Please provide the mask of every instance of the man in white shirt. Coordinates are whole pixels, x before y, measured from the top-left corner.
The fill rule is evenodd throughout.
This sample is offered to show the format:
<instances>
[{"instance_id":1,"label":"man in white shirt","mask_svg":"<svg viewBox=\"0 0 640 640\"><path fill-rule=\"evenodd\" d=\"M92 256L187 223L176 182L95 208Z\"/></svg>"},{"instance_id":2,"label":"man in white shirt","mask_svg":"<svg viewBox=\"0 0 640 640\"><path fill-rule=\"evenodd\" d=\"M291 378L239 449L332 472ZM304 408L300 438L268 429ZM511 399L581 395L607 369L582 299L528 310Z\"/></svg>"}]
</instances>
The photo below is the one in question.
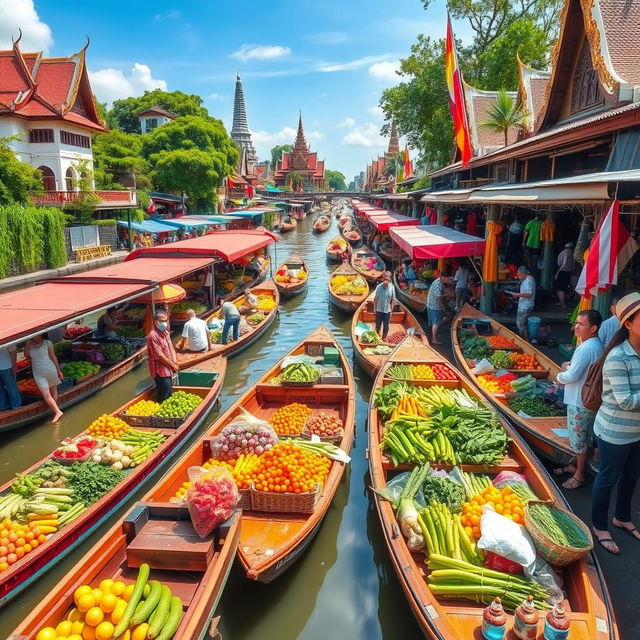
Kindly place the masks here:
<instances>
[{"instance_id":1,"label":"man in white shirt","mask_svg":"<svg viewBox=\"0 0 640 640\"><path fill-rule=\"evenodd\" d=\"M589 369L603 353L603 346L597 334L601 324L601 314L595 310L586 310L579 313L574 328L575 335L582 341L576 348L570 362L565 362L557 376L557 382L564 385L564 402L567 406L567 424L570 448L575 455L575 463L555 469L554 474L559 475L570 473L571 477L562 484L565 489L577 489L584 485L586 466L593 437L593 426L596 413L584 407L581 394Z\"/></svg>"},{"instance_id":2,"label":"man in white shirt","mask_svg":"<svg viewBox=\"0 0 640 640\"><path fill-rule=\"evenodd\" d=\"M615 314L615 307L620 297L615 296L611 298L610 311L612 315L607 320L603 321L598 332L598 336L602 344L605 349L617 331L621 328L621 324Z\"/></svg>"},{"instance_id":3,"label":"man in white shirt","mask_svg":"<svg viewBox=\"0 0 640 640\"><path fill-rule=\"evenodd\" d=\"M461 264L458 268L454 276L455 286L455 291L456 311L459 311L465 303L469 293L469 281L470 273L465 264Z\"/></svg>"},{"instance_id":4,"label":"man in white shirt","mask_svg":"<svg viewBox=\"0 0 640 640\"><path fill-rule=\"evenodd\" d=\"M211 350L211 342L209 330L205 321L197 317L193 309L187 309L188 320L183 327L182 336L178 345L178 349L183 349L186 342L190 352L201 352Z\"/></svg>"},{"instance_id":5,"label":"man in white shirt","mask_svg":"<svg viewBox=\"0 0 640 640\"><path fill-rule=\"evenodd\" d=\"M518 268L516 277L521 281L520 292L510 294L514 297L518 298L517 314L516 321L517 327L520 334L525 340L536 339L536 336L529 336L528 331L528 319L533 309L535 301L536 285L534 278L530 275L527 267L524 265Z\"/></svg>"}]
</instances>

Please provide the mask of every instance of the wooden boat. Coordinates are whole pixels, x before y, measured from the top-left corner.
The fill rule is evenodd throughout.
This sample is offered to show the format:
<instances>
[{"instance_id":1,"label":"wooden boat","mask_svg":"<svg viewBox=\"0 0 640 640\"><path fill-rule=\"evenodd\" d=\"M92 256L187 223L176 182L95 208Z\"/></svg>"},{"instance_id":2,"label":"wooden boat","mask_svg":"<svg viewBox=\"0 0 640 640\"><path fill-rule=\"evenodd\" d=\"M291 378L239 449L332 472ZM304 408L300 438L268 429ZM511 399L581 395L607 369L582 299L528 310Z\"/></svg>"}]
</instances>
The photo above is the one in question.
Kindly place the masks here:
<instances>
[{"instance_id":1,"label":"wooden boat","mask_svg":"<svg viewBox=\"0 0 640 640\"><path fill-rule=\"evenodd\" d=\"M289 232L293 230L297 227L297 221L294 217L290 217L290 222L288 223L286 222L282 222L280 226L280 232L283 233Z\"/></svg>"},{"instance_id":2,"label":"wooden boat","mask_svg":"<svg viewBox=\"0 0 640 640\"><path fill-rule=\"evenodd\" d=\"M397 245L393 244L390 248L385 248L381 247L378 249L378 253L383 260L389 265L396 263L406 257L406 255Z\"/></svg>"},{"instance_id":3,"label":"wooden boat","mask_svg":"<svg viewBox=\"0 0 640 640\"><path fill-rule=\"evenodd\" d=\"M79 402L110 385L147 360L147 352L146 343L129 356L109 367L105 367L97 374L80 382L69 389L59 393L58 404L61 409L65 409ZM46 418L52 412L42 400L36 400L16 409L0 412L0 432L14 429Z\"/></svg>"},{"instance_id":4,"label":"wooden boat","mask_svg":"<svg viewBox=\"0 0 640 640\"><path fill-rule=\"evenodd\" d=\"M383 364L387 361L389 355L366 354L364 350L373 346L362 342L356 336L356 328L359 322L368 324L375 328L374 294L372 293L359 307L353 317L351 327L351 337L354 349L354 358L370 377L375 377ZM398 331L413 331L418 339L426 345L428 342L418 321L404 305L397 301L391 314L389 330L389 336Z\"/></svg>"},{"instance_id":5,"label":"wooden boat","mask_svg":"<svg viewBox=\"0 0 640 640\"><path fill-rule=\"evenodd\" d=\"M327 261L332 262L342 262L342 254L348 246L344 239L338 235L333 238L327 243L326 248L326 257ZM333 248L335 244L339 248Z\"/></svg>"},{"instance_id":6,"label":"wooden boat","mask_svg":"<svg viewBox=\"0 0 640 640\"><path fill-rule=\"evenodd\" d=\"M426 637L436 640L464 640L481 638L482 613L485 605L461 600L439 600L431 592L426 581L428 573L424 553L410 553L390 504L374 493L373 497L381 524L381 530L395 571L412 610ZM560 569L564 589L567 594L564 605L571 622L570 637L574 640L618 640L619 636L611 602L596 556L592 553L584 558ZM508 454L500 465L485 468L477 465L461 465L464 470L495 474L503 470L515 471L524 475L532 489L540 499L554 501L565 508L569 508L552 479L518 434L506 421L501 421L510 438ZM369 406L369 439L368 452L371 486L375 489L386 488L387 480L396 474L389 458L384 455L379 446L382 433L382 425L372 401ZM446 362L442 356L416 339L410 337L401 343L383 366L374 383L373 392L392 380L385 378L385 370L393 364ZM461 375L458 385L474 397L481 398L474 386ZM510 630L514 616L508 615L507 638L515 637ZM412 384L428 386L437 382L419 381ZM409 469L411 465L399 465L397 469Z\"/></svg>"},{"instance_id":7,"label":"wooden boat","mask_svg":"<svg viewBox=\"0 0 640 640\"><path fill-rule=\"evenodd\" d=\"M471 371L472 367L464 357L458 338L459 332L466 320L482 320L490 325L492 334L500 335L513 341L521 352L534 355L542 367L542 371L512 371L519 374L531 374L537 377L553 380L561 370L559 366L539 350L503 325L469 305L465 305L451 323L451 335L453 352L458 366L471 380L477 388L479 393L485 398L511 422L531 447L541 454L559 464L567 464L573 457L567 437L559 436L554 430L567 429L567 416L549 417L534 417L526 418L519 415L510 408L505 398L495 396L480 386L475 375Z\"/></svg>"},{"instance_id":8,"label":"wooden boat","mask_svg":"<svg viewBox=\"0 0 640 640\"><path fill-rule=\"evenodd\" d=\"M353 219L351 216L346 216L348 215L341 214L338 220L338 226L339 230L341 230L352 223Z\"/></svg>"},{"instance_id":9,"label":"wooden boat","mask_svg":"<svg viewBox=\"0 0 640 640\"><path fill-rule=\"evenodd\" d=\"M203 401L178 428L166 428L160 429L167 439L143 462L127 473L124 480L101 498L78 517L52 536L44 543L15 563L7 570L0 572L0 607L4 605L82 542L99 526L109 519L112 514L126 502L132 492L140 487L141 483L161 470L186 442L191 434L201 425L216 401L223 384L226 371L226 358L212 357L200 364L196 369L216 375L211 387L175 386L174 391L182 390L201 396ZM155 387L152 385L110 415L118 416L130 406L143 399L154 400L156 396ZM31 473L52 457L47 456L30 467L23 473ZM13 482L9 481L0 488L0 496L8 493ZM144 426L135 428L145 430Z\"/></svg>"},{"instance_id":10,"label":"wooden boat","mask_svg":"<svg viewBox=\"0 0 640 640\"><path fill-rule=\"evenodd\" d=\"M271 265L271 258L267 255L262 257L260 270L253 278L241 284L222 296L218 296L217 299L218 305L227 300L231 300L241 295L245 291L263 282L266 278L270 271ZM198 316L204 319L208 318L211 314L211 310L208 310L208 312Z\"/></svg>"},{"instance_id":11,"label":"wooden boat","mask_svg":"<svg viewBox=\"0 0 640 640\"><path fill-rule=\"evenodd\" d=\"M313 223L312 231L316 233L322 233L328 230L331 224L331 220L325 216L321 216Z\"/></svg>"},{"instance_id":12,"label":"wooden boat","mask_svg":"<svg viewBox=\"0 0 640 640\"><path fill-rule=\"evenodd\" d=\"M306 263L298 254L293 254L287 261L278 267L278 272L282 269L296 269L303 274L303 278L292 278L287 282L278 281L278 277L277 272L274 281L278 290L283 297L291 297L306 290L308 283L309 271Z\"/></svg>"},{"instance_id":13,"label":"wooden boat","mask_svg":"<svg viewBox=\"0 0 640 640\"><path fill-rule=\"evenodd\" d=\"M351 447L355 426L355 385L348 361L340 345L325 327L319 327L286 355L305 354L309 349L321 353L324 346L338 349L340 366L344 373L344 384L317 384L310 387L286 387L267 383L280 372L282 359L275 365L213 424L205 438L190 449L158 486L158 500L166 501L174 495L186 478L186 470L189 466L201 464L211 458L210 438L216 435L234 418L241 413L241 407L257 417L268 420L278 407L294 402L304 402L314 410L332 409L338 411L344 425L344 435L338 446L348 453ZM248 578L265 583L271 582L289 568L309 545L317 533L336 492L345 468L343 463L334 461L320 495L315 511L311 514L282 514L244 510L242 514L241 531L238 555ZM176 473L179 466L183 473Z\"/></svg>"},{"instance_id":14,"label":"wooden boat","mask_svg":"<svg viewBox=\"0 0 640 640\"><path fill-rule=\"evenodd\" d=\"M328 286L330 300L334 305L343 310L350 313L354 312L367 298L369 294L369 288L366 280L359 275L357 271L347 263L343 263L332 272L329 279ZM343 294L337 293L332 286L333 278L338 275L344 275L350 277L359 277L365 284L365 290L361 295Z\"/></svg>"},{"instance_id":15,"label":"wooden boat","mask_svg":"<svg viewBox=\"0 0 640 640\"><path fill-rule=\"evenodd\" d=\"M274 322L277 316L279 301L279 291L272 279L250 289L255 296L266 295L273 299L275 306L270 310L262 310L266 317L260 324L250 328L250 331L239 337L237 341L231 341L225 345L213 343L211 351L198 353L186 352L177 352L178 363L181 369L188 367L208 359L213 355L231 357L236 356L260 338ZM231 301L240 308L246 301L246 295L242 294ZM218 309L206 319L208 323L215 319L219 319L222 310ZM227 338L231 340L231 335Z\"/></svg>"},{"instance_id":16,"label":"wooden boat","mask_svg":"<svg viewBox=\"0 0 640 640\"><path fill-rule=\"evenodd\" d=\"M340 230L343 237L348 243L354 247L359 246L362 242L362 235L360 231L354 226L348 226Z\"/></svg>"},{"instance_id":17,"label":"wooden boat","mask_svg":"<svg viewBox=\"0 0 640 640\"><path fill-rule=\"evenodd\" d=\"M407 306L414 311L421 313L425 311L426 308L427 298L426 294L423 296L412 294L408 287L403 289L399 286L397 278L397 271L394 269L393 276L393 281L398 299L402 301Z\"/></svg>"},{"instance_id":18,"label":"wooden boat","mask_svg":"<svg viewBox=\"0 0 640 640\"><path fill-rule=\"evenodd\" d=\"M352 253L350 261L351 266L366 279L369 284L375 284L379 282L386 269L384 262L376 253L367 246L363 246ZM367 268L367 263L375 259L374 267L370 269Z\"/></svg>"}]
</instances>

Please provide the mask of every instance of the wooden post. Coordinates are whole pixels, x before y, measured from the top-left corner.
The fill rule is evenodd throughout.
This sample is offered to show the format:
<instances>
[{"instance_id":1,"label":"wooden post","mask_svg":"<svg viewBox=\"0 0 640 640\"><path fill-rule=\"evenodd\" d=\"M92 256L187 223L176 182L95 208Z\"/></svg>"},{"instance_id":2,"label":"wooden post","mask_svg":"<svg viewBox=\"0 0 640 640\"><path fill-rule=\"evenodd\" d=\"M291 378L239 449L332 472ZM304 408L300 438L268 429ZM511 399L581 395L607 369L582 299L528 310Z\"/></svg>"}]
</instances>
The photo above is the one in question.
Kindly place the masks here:
<instances>
[{"instance_id":1,"label":"wooden post","mask_svg":"<svg viewBox=\"0 0 640 640\"><path fill-rule=\"evenodd\" d=\"M436 221L438 225L442 225L443 224L444 214L444 204L442 203L436 203L436 208L437 216Z\"/></svg>"},{"instance_id":2,"label":"wooden post","mask_svg":"<svg viewBox=\"0 0 640 640\"><path fill-rule=\"evenodd\" d=\"M553 275L555 270L554 243L552 242L543 242L543 265L541 273L541 280L540 285L542 289L551 290L553 285ZM554 211L549 211L547 215L547 219L552 222L554 222L555 216Z\"/></svg>"},{"instance_id":3,"label":"wooden post","mask_svg":"<svg viewBox=\"0 0 640 640\"><path fill-rule=\"evenodd\" d=\"M493 310L495 291L495 283L488 283L482 282L482 293L480 301L480 310L489 316ZM488 236L488 221L498 221L498 205L488 205L486 218L487 222L485 229L485 240ZM486 256L482 259L486 259Z\"/></svg>"}]
</instances>

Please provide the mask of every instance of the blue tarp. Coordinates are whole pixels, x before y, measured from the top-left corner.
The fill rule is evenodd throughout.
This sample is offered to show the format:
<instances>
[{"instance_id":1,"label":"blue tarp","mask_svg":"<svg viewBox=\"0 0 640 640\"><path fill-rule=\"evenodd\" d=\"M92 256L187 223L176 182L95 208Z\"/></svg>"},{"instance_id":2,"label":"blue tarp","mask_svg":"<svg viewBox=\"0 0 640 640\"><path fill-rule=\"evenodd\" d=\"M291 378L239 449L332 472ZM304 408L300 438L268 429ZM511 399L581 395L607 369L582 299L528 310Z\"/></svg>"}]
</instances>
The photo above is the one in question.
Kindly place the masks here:
<instances>
[{"instance_id":1,"label":"blue tarp","mask_svg":"<svg viewBox=\"0 0 640 640\"><path fill-rule=\"evenodd\" d=\"M226 215L237 217L249 217L253 218L261 216L268 211L264 210L253 210L249 209L247 210L233 211L229 211Z\"/></svg>"},{"instance_id":2,"label":"blue tarp","mask_svg":"<svg viewBox=\"0 0 640 640\"><path fill-rule=\"evenodd\" d=\"M194 215L184 217L188 220L192 219L195 221L204 221L211 224L227 224L230 222L234 222L235 218L233 216L223 215L194 214Z\"/></svg>"},{"instance_id":3,"label":"blue tarp","mask_svg":"<svg viewBox=\"0 0 640 640\"><path fill-rule=\"evenodd\" d=\"M145 220L141 222L135 221L131 221L131 228L136 231L141 232L148 232L153 234L164 233L172 233L176 231L175 227L152 220ZM119 220L118 224L125 227L128 227L128 222Z\"/></svg>"},{"instance_id":4,"label":"blue tarp","mask_svg":"<svg viewBox=\"0 0 640 640\"><path fill-rule=\"evenodd\" d=\"M268 191L266 192L279 193L283 191L279 189L268 185L266 190Z\"/></svg>"},{"instance_id":5,"label":"blue tarp","mask_svg":"<svg viewBox=\"0 0 640 640\"><path fill-rule=\"evenodd\" d=\"M207 226L212 223L202 220L189 220L188 217L180 217L182 218L168 219L163 219L162 223L170 226L173 228L193 228Z\"/></svg>"}]
</instances>

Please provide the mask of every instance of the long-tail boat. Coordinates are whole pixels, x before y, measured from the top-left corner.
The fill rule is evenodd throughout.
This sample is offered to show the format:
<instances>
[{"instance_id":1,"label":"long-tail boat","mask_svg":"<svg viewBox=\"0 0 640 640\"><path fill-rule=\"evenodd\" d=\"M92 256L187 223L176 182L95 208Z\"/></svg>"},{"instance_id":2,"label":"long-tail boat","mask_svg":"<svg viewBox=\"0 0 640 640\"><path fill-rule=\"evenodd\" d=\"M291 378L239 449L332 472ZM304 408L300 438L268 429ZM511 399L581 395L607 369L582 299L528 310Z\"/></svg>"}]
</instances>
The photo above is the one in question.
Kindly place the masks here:
<instances>
[{"instance_id":1,"label":"long-tail boat","mask_svg":"<svg viewBox=\"0 0 640 640\"><path fill-rule=\"evenodd\" d=\"M290 217L290 222L282 222L280 226L280 231L281 233L285 233L289 232L293 230L297 227L297 222L296 218L292 217Z\"/></svg>"},{"instance_id":2,"label":"long-tail boat","mask_svg":"<svg viewBox=\"0 0 640 640\"><path fill-rule=\"evenodd\" d=\"M400 287L397 277L398 273L396 269L393 272L393 281L398 299L402 301L403 303L414 311L421 313L425 311L426 307L427 297L426 292L422 295L417 295L413 293L410 286L404 288Z\"/></svg>"},{"instance_id":3,"label":"long-tail boat","mask_svg":"<svg viewBox=\"0 0 640 640\"><path fill-rule=\"evenodd\" d=\"M328 230L331 224L330 218L325 215L322 215L315 221L312 227L312 231L315 233L322 233Z\"/></svg>"},{"instance_id":4,"label":"long-tail boat","mask_svg":"<svg viewBox=\"0 0 640 640\"><path fill-rule=\"evenodd\" d=\"M282 358L214 423L203 440L194 445L174 467L172 472L158 485L157 500L166 501L173 497L187 478L186 471L189 466L200 465L211 458L211 440L244 409L259 419L268 420L280 406L296 402L306 403L314 412L330 410L338 413L344 425L342 439L336 444L348 453L351 447L355 425L355 390L353 376L343 350L327 328L321 326L290 351L287 356L322 353L326 346L338 350L340 367L343 373L343 384L317 384L305 387L280 386L268 383L281 371ZM250 579L268 583L285 571L309 545L316 534L337 490L345 468L345 463L333 461L328 477L321 489L315 510L310 514L260 512L249 509L243 511L238 555L244 569Z\"/></svg>"},{"instance_id":5,"label":"long-tail boat","mask_svg":"<svg viewBox=\"0 0 640 640\"><path fill-rule=\"evenodd\" d=\"M377 284L381 279L386 269L384 261L372 250L367 246L364 246L352 252L350 263L352 267L366 279L369 284Z\"/></svg>"},{"instance_id":6,"label":"long-tail boat","mask_svg":"<svg viewBox=\"0 0 640 640\"><path fill-rule=\"evenodd\" d=\"M104 495L79 516L49 537L45 542L0 573L0 606L4 606L9 600L19 593L78 545L113 514L143 482L161 470L185 443L188 438L203 422L215 403L222 387L226 371L226 358L211 357L196 368L212 380L211 386L174 386L174 391L182 390L202 397L202 402L178 428L167 427L159 429L166 439L153 453L140 464L128 472L120 483ZM154 400L157 395L152 385L110 414L116 416L126 413L127 408L142 400ZM50 455L30 466L23 474L27 474L35 471L51 459ZM0 487L0 497L11 492L12 480ZM134 427L143 431L155 431L154 427Z\"/></svg>"},{"instance_id":7,"label":"long-tail boat","mask_svg":"<svg viewBox=\"0 0 640 640\"><path fill-rule=\"evenodd\" d=\"M573 457L566 434L567 424L566 415L547 417L525 417L510 408L506 394L496 395L484 389L478 382L477 377L472 371L474 365L464 357L460 340L460 331L467 325L474 328L477 321L488 329L486 335L500 336L512 342L515 350L535 357L540 368L533 370L512 370L513 373L523 375L530 374L537 378L547 379L553 381L561 369L557 364L538 349L503 325L469 305L465 305L451 323L451 337L454 356L459 367L477 387L479 393L504 415L518 430L521 436L538 452L557 463L567 464Z\"/></svg>"},{"instance_id":8,"label":"long-tail boat","mask_svg":"<svg viewBox=\"0 0 640 640\"><path fill-rule=\"evenodd\" d=\"M348 244L340 235L333 237L327 244L326 247L326 258L328 262L342 262L342 255L347 248Z\"/></svg>"},{"instance_id":9,"label":"long-tail boat","mask_svg":"<svg viewBox=\"0 0 640 640\"><path fill-rule=\"evenodd\" d=\"M427 580L430 571L425 563L424 552L410 552L391 504L374 492L373 498L390 558L409 604L425 637L436 640L456 640L481 639L481 627L485 603L436 597L429 588ZM578 560L558 569L565 594L564 606L571 625L569 635L572 640L618 640L619 636L612 605L603 576L595 556L592 552ZM394 364L422 364L447 363L441 355L415 338L409 337L399 345L378 374L373 387L368 419L369 437L368 455L372 489L384 489L397 471L411 469L412 465L402 464L394 468L392 462L380 448L383 426L373 402L375 391L393 381L385 376L386 370ZM552 479L515 430L506 421L500 420L510 439L507 455L500 464L492 466L460 465L464 471L486 473L492 475L508 470L524 475L531 489L542 500L550 500L565 509L569 508ZM457 371L460 379L456 382L450 382L484 404L481 396L472 384ZM508 614L506 638L514 638L512 630L513 616ZM440 384L436 381L412 381L413 385L426 386ZM542 619L536 638L542 638Z\"/></svg>"},{"instance_id":10,"label":"long-tail boat","mask_svg":"<svg viewBox=\"0 0 640 640\"><path fill-rule=\"evenodd\" d=\"M359 275L357 271L347 263L343 263L334 270L329 278L328 287L330 301L339 308L347 312L354 312L366 299L369 294L369 288L365 279ZM364 283L363 292L359 294L341 293L337 292L334 282L335 276L345 276L351 279L358 278Z\"/></svg>"},{"instance_id":11,"label":"long-tail boat","mask_svg":"<svg viewBox=\"0 0 640 640\"><path fill-rule=\"evenodd\" d=\"M274 278L275 284L281 296L286 298L291 297L306 290L308 283L309 271L306 263L298 254L293 254L286 262L279 266ZM284 276L280 276L279 272L284 270L288 273L292 270L297 270L298 274L295 278L289 275Z\"/></svg>"},{"instance_id":12,"label":"long-tail boat","mask_svg":"<svg viewBox=\"0 0 640 640\"><path fill-rule=\"evenodd\" d=\"M372 293L359 307L353 317L351 327L351 336L354 349L354 358L370 377L375 377L383 364L387 361L390 352L383 354L371 353L377 345L362 342L358 336L356 330L360 322L375 328L374 294ZM419 323L410 311L401 303L397 300L391 313L388 337L398 332L412 333L417 336L420 341L428 344L427 340ZM391 349L395 348L382 342L381 344Z\"/></svg>"}]
</instances>

